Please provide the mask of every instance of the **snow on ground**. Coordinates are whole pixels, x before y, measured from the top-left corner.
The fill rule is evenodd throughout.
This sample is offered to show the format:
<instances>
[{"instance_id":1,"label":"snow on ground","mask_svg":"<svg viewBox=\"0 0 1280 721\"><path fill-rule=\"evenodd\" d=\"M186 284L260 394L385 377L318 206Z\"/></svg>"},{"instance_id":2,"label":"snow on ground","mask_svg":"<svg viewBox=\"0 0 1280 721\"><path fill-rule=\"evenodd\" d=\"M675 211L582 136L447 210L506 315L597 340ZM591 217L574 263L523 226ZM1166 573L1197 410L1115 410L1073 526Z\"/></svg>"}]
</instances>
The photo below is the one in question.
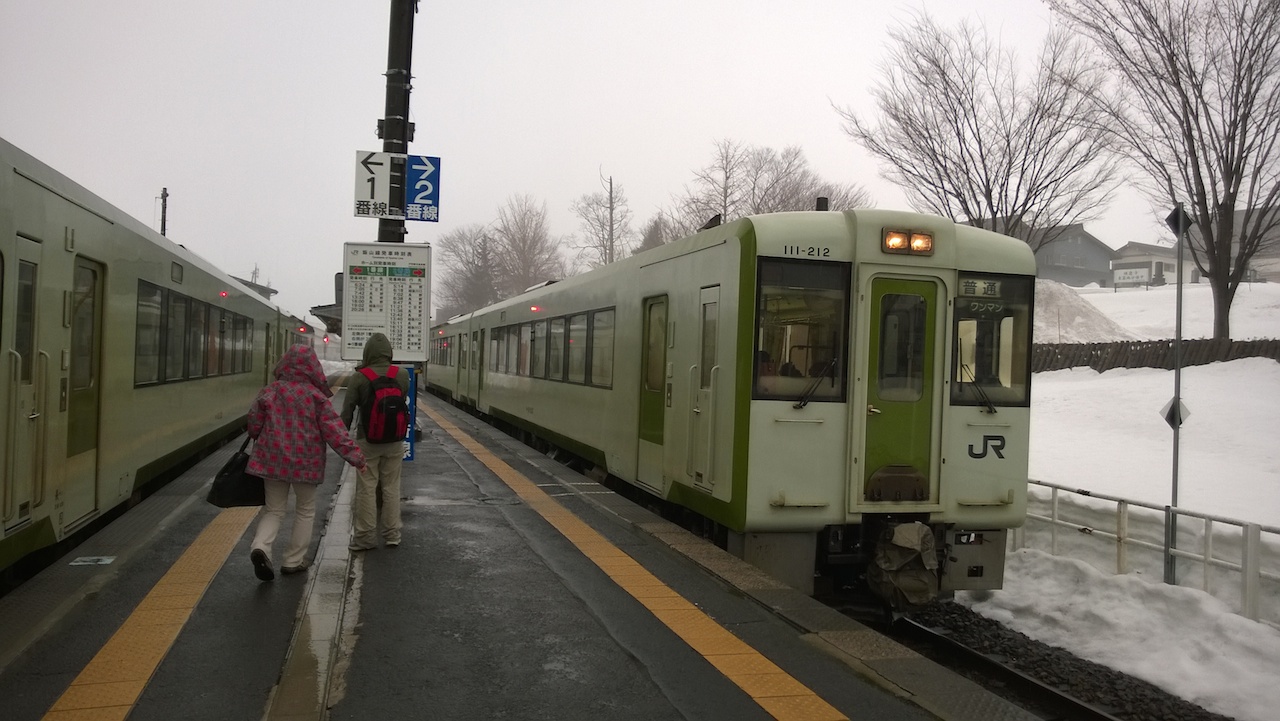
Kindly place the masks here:
<instances>
[{"instance_id":1,"label":"snow on ground","mask_svg":"<svg viewBox=\"0 0 1280 721\"><path fill-rule=\"evenodd\" d=\"M1008 556L1004 589L992 594L961 594L960 602L1029 636L1151 682L1215 712L1246 721L1270 721L1280 706L1280 630L1236 615L1228 604L1194 588L1166 586L1149 570L1114 576L1097 570L1114 564L1114 547L1096 542L1097 558L1056 558L1038 550L1020 550ZM1158 412L1173 396L1173 372L1154 369L1119 369L1100 374L1087 368L1037 374L1033 380L1030 476L1035 479L1160 505L1170 503L1172 479L1172 432ZM1280 391L1280 363L1261 358L1186 368L1183 372L1183 401L1190 411L1181 431L1178 507L1274 526L1280 525L1280 445L1275 439ZM1076 289L1038 280L1036 300L1037 342L1090 342L1174 338L1175 287L1146 289ZM1234 339L1280 338L1280 284L1242 285L1233 307L1231 328ZM1212 336L1212 301L1208 285L1184 286L1183 338ZM1280 596L1266 595L1262 604L1275 612Z\"/></svg>"}]
</instances>

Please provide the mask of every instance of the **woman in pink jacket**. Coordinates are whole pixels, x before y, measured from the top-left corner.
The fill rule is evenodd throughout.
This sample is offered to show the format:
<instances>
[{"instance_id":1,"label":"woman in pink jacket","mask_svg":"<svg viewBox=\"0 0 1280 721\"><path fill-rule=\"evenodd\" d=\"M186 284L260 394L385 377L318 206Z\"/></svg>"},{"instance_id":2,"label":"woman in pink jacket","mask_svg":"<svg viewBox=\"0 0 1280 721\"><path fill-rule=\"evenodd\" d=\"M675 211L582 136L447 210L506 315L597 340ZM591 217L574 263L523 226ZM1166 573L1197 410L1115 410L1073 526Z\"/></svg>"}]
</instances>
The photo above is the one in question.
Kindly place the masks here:
<instances>
[{"instance_id":1,"label":"woman in pink jacket","mask_svg":"<svg viewBox=\"0 0 1280 721\"><path fill-rule=\"evenodd\" d=\"M265 505L258 524L250 556L258 579L269 582L275 575L271 563L272 547L284 516L290 487L295 493L295 511L292 531L281 569L284 574L301 572L307 568L305 557L312 535L317 487L323 480L327 444L358 470L365 468L365 459L330 402L331 393L316 353L306 345L294 345L289 348L273 370L275 380L261 390L248 412L248 435L256 440L247 469L249 473L264 477Z\"/></svg>"}]
</instances>

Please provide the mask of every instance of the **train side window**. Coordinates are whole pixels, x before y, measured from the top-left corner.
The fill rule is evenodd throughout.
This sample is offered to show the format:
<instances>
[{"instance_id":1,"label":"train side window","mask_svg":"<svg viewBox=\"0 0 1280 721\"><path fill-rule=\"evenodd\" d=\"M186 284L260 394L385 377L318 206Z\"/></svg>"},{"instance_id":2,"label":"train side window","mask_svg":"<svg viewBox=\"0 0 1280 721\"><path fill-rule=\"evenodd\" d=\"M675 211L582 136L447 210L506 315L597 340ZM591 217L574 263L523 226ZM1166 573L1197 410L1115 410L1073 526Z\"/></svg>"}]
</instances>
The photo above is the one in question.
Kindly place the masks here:
<instances>
[{"instance_id":1,"label":"train side window","mask_svg":"<svg viewBox=\"0 0 1280 721\"><path fill-rule=\"evenodd\" d=\"M987 274L962 274L959 279L956 302L951 397L952 405L1028 406L1029 397L1034 277Z\"/></svg>"},{"instance_id":2,"label":"train side window","mask_svg":"<svg viewBox=\"0 0 1280 721\"><path fill-rule=\"evenodd\" d=\"M701 332L702 345L700 363L700 389L710 389L712 370L716 362L717 350L718 303L704 303L702 307Z\"/></svg>"},{"instance_id":3,"label":"train side window","mask_svg":"<svg viewBox=\"0 0 1280 721\"><path fill-rule=\"evenodd\" d=\"M850 264L843 263L774 258L761 258L759 262L756 319L756 338L753 399L794 400L804 396L813 401L844 401L846 384L843 358L848 351L848 314L850 294Z\"/></svg>"},{"instance_id":4,"label":"train side window","mask_svg":"<svg viewBox=\"0 0 1280 721\"><path fill-rule=\"evenodd\" d=\"M518 373L519 326L507 326L507 333L506 373L513 375Z\"/></svg>"},{"instance_id":5,"label":"train side window","mask_svg":"<svg viewBox=\"0 0 1280 721\"><path fill-rule=\"evenodd\" d=\"M644 360L645 364L644 384L647 391L660 392L664 390L667 311L666 300L659 302L653 302L648 306L649 316L646 326L648 331Z\"/></svg>"},{"instance_id":6,"label":"train side window","mask_svg":"<svg viewBox=\"0 0 1280 721\"><path fill-rule=\"evenodd\" d=\"M530 360L533 340L532 323L525 323L518 326L519 339L518 354L516 373L521 376L526 376L530 375Z\"/></svg>"},{"instance_id":7,"label":"train side window","mask_svg":"<svg viewBox=\"0 0 1280 721\"><path fill-rule=\"evenodd\" d=\"M574 315L569 317L568 371L567 376L568 383L586 383L587 329L587 313Z\"/></svg>"},{"instance_id":8,"label":"train side window","mask_svg":"<svg viewBox=\"0 0 1280 721\"><path fill-rule=\"evenodd\" d=\"M253 331L254 324L251 318L245 317L245 341L243 351L243 370L249 373L252 369L252 361L254 344L253 343L254 336Z\"/></svg>"},{"instance_id":9,"label":"train side window","mask_svg":"<svg viewBox=\"0 0 1280 721\"><path fill-rule=\"evenodd\" d=\"M185 374L184 360L185 356L185 345L187 337L188 299L175 293L169 292L168 297L165 364L164 379L170 381L183 378Z\"/></svg>"},{"instance_id":10,"label":"train side window","mask_svg":"<svg viewBox=\"0 0 1280 721\"><path fill-rule=\"evenodd\" d=\"M501 351L500 339L502 338L502 328L495 328L490 332L487 370L491 372L497 372L499 363L499 358Z\"/></svg>"},{"instance_id":11,"label":"train side window","mask_svg":"<svg viewBox=\"0 0 1280 721\"><path fill-rule=\"evenodd\" d=\"M206 375L211 376L220 375L221 369L219 364L221 344L225 322L224 313L220 308L211 307L207 331L206 356Z\"/></svg>"},{"instance_id":12,"label":"train side window","mask_svg":"<svg viewBox=\"0 0 1280 721\"><path fill-rule=\"evenodd\" d=\"M70 358L69 381L71 390L83 390L92 387L96 378L95 351L97 344L98 311L97 306L99 278L98 270L82 259L77 261L73 277L72 310L72 330Z\"/></svg>"},{"instance_id":13,"label":"train side window","mask_svg":"<svg viewBox=\"0 0 1280 721\"><path fill-rule=\"evenodd\" d=\"M190 319L188 325L188 357L187 378L199 378L204 376L205 372L208 313L208 306L203 302L192 300L190 306Z\"/></svg>"},{"instance_id":14,"label":"train side window","mask_svg":"<svg viewBox=\"0 0 1280 721\"><path fill-rule=\"evenodd\" d=\"M137 295L136 329L135 338L135 385L143 385L159 382L160 378L162 324L164 297L163 289L140 280Z\"/></svg>"},{"instance_id":15,"label":"train side window","mask_svg":"<svg viewBox=\"0 0 1280 721\"><path fill-rule=\"evenodd\" d=\"M545 378L547 374L546 352L548 339L547 321L542 320L533 322L533 335L531 349L531 376L539 378Z\"/></svg>"},{"instance_id":16,"label":"train side window","mask_svg":"<svg viewBox=\"0 0 1280 721\"><path fill-rule=\"evenodd\" d=\"M612 386L613 356L615 329L615 310L609 309L591 313L590 340L590 385L608 388Z\"/></svg>"},{"instance_id":17,"label":"train side window","mask_svg":"<svg viewBox=\"0 0 1280 721\"><path fill-rule=\"evenodd\" d=\"M550 321L550 325L548 345L548 377L553 380L561 381L565 380L565 367L564 360L566 340L566 318L555 318Z\"/></svg>"},{"instance_id":18,"label":"train side window","mask_svg":"<svg viewBox=\"0 0 1280 721\"><path fill-rule=\"evenodd\" d=\"M235 318L234 314L224 310L222 318L223 326L220 335L220 346L219 350L220 358L220 371L223 375L236 373L233 363L233 352L235 348ZM290 337L290 346L293 342L293 336L291 332Z\"/></svg>"},{"instance_id":19,"label":"train side window","mask_svg":"<svg viewBox=\"0 0 1280 721\"><path fill-rule=\"evenodd\" d=\"M881 399L913 403L923 396L927 319L927 304L924 297L908 294L885 294L881 302L881 311L879 349L880 353L877 394Z\"/></svg>"},{"instance_id":20,"label":"train side window","mask_svg":"<svg viewBox=\"0 0 1280 721\"><path fill-rule=\"evenodd\" d=\"M32 383L33 356L35 351L36 280L37 264L19 260L18 271L17 308L15 349L20 356L20 380L25 383Z\"/></svg>"}]
</instances>

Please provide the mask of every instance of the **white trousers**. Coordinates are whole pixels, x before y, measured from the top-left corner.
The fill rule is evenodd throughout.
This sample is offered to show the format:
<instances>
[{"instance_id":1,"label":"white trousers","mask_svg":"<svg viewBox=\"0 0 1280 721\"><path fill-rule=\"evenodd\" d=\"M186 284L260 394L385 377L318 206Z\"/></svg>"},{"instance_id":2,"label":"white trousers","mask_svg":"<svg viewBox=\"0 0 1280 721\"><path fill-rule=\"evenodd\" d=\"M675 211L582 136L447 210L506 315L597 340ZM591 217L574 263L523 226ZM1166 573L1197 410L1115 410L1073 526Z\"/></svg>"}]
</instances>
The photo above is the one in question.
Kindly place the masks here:
<instances>
[{"instance_id":1,"label":"white trousers","mask_svg":"<svg viewBox=\"0 0 1280 721\"><path fill-rule=\"evenodd\" d=\"M272 547L281 526L287 508L289 492L292 488L295 498L295 510L289 543L281 563L281 567L295 567L303 564L310 544L313 530L317 485L302 483L290 483L274 479L264 479L265 504L259 518L252 549L265 551L269 559L273 557Z\"/></svg>"}]
</instances>

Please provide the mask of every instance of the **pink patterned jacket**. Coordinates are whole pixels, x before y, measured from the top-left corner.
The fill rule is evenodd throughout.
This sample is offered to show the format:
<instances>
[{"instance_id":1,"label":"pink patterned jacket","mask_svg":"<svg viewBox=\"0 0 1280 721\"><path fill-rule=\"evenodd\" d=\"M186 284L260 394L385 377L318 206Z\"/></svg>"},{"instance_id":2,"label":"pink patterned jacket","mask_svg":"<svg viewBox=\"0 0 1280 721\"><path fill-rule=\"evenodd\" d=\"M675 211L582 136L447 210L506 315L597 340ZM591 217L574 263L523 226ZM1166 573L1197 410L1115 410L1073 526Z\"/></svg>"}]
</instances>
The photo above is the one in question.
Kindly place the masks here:
<instances>
[{"instance_id":1,"label":"pink patterned jacket","mask_svg":"<svg viewBox=\"0 0 1280 721\"><path fill-rule=\"evenodd\" d=\"M319 484L323 481L327 443L349 463L358 468L365 465L364 457L330 402L330 392L321 366L313 350L305 345L291 346L274 369L275 380L260 391L248 412L248 435L256 440L247 469L252 474L293 483Z\"/></svg>"}]
</instances>

